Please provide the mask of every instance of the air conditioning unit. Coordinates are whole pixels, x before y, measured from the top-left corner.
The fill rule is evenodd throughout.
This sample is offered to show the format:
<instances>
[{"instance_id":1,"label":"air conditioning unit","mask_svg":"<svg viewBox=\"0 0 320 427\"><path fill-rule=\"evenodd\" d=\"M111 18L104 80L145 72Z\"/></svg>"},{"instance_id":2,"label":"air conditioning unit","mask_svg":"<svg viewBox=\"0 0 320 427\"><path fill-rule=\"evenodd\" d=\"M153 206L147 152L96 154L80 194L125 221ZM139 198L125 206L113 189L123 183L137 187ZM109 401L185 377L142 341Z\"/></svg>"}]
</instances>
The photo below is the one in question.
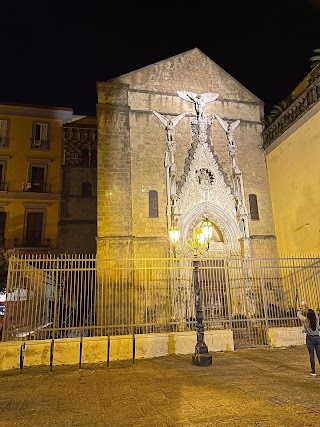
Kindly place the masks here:
<instances>
[{"instance_id":1,"label":"air conditioning unit","mask_svg":"<svg viewBox=\"0 0 320 427\"><path fill-rule=\"evenodd\" d=\"M39 147L41 146L41 140L34 140L34 146Z\"/></svg>"},{"instance_id":2,"label":"air conditioning unit","mask_svg":"<svg viewBox=\"0 0 320 427\"><path fill-rule=\"evenodd\" d=\"M24 182L22 185L24 191L27 191L31 189L32 188L32 184L28 182Z\"/></svg>"}]
</instances>

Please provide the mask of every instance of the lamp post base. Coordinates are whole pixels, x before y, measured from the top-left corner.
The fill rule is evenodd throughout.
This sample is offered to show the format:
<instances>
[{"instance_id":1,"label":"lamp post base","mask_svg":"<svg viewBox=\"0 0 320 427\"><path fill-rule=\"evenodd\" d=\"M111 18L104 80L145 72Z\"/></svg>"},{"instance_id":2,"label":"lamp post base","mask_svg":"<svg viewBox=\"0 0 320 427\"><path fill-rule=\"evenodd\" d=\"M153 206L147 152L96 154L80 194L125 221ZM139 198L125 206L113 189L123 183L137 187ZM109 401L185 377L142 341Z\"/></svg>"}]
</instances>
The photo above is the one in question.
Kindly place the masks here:
<instances>
[{"instance_id":1,"label":"lamp post base","mask_svg":"<svg viewBox=\"0 0 320 427\"><path fill-rule=\"evenodd\" d=\"M192 357L192 361L193 365L202 366L208 366L212 365L212 356L208 353L203 354L195 353L194 353Z\"/></svg>"}]
</instances>

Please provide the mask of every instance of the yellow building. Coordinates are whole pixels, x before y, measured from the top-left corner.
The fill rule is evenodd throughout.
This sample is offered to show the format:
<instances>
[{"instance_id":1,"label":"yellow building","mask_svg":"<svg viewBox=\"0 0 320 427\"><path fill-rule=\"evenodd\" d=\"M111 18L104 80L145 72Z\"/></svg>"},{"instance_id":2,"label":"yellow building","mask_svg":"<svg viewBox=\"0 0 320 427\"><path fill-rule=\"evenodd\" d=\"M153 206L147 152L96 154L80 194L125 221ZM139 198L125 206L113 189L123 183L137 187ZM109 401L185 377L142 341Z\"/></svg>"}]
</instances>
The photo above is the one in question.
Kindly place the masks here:
<instances>
[{"instance_id":1,"label":"yellow building","mask_svg":"<svg viewBox=\"0 0 320 427\"><path fill-rule=\"evenodd\" d=\"M315 254L320 252L320 198L319 194L320 182L320 70L319 67L309 74L292 93L294 100L287 108L264 132L264 142L275 225L279 254L286 255Z\"/></svg>"},{"instance_id":2,"label":"yellow building","mask_svg":"<svg viewBox=\"0 0 320 427\"><path fill-rule=\"evenodd\" d=\"M4 240L6 249L15 248L24 253L54 252L57 248L59 215L60 215L62 147L63 124L76 119L73 115L73 110L69 108L48 107L17 104L1 103L0 108L0 234Z\"/></svg>"}]
</instances>

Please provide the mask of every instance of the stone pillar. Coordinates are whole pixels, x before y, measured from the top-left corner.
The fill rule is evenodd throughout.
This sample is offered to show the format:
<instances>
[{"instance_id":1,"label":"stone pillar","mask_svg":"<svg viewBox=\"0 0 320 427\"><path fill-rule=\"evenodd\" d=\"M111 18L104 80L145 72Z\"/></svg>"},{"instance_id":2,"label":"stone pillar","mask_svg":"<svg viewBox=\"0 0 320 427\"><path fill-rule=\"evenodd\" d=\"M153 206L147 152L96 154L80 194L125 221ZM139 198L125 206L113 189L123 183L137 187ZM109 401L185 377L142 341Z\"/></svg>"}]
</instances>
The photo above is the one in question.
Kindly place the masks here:
<instances>
[{"instance_id":1,"label":"stone pillar","mask_svg":"<svg viewBox=\"0 0 320 427\"><path fill-rule=\"evenodd\" d=\"M114 291L121 281L123 292L131 285L126 279L119 277L117 266L120 259L133 257L132 215L131 178L131 157L129 123L128 85L111 83L98 83L97 91L98 95L97 115L98 127L98 171L97 194L97 255L98 259L97 268L98 287L96 296L98 324L102 326L114 324L115 320L110 314L113 310ZM101 334L107 334L111 331L101 329Z\"/></svg>"},{"instance_id":2,"label":"stone pillar","mask_svg":"<svg viewBox=\"0 0 320 427\"><path fill-rule=\"evenodd\" d=\"M97 197L98 201L97 224L97 254L99 258L113 257L132 257L132 209L131 186L131 158L129 124L128 85L124 84L105 82L107 83L98 83L97 89L98 93L97 118L98 122L98 172Z\"/></svg>"}]
</instances>

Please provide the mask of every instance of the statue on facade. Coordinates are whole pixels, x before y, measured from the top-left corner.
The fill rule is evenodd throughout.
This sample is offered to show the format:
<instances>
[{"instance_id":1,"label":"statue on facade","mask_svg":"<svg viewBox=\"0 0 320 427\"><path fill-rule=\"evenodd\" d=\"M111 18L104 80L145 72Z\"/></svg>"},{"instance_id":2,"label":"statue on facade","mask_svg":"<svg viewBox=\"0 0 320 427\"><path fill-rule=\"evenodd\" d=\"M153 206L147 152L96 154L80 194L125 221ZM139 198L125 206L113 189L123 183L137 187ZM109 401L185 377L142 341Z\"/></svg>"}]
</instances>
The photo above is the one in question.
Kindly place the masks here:
<instances>
[{"instance_id":1,"label":"statue on facade","mask_svg":"<svg viewBox=\"0 0 320 427\"><path fill-rule=\"evenodd\" d=\"M165 128L167 135L167 146L170 153L175 154L176 152L176 144L175 139L174 128L178 123L185 115L185 113L183 113L173 118L172 119L162 115L156 111L155 110L151 110L161 122L165 127Z\"/></svg>"},{"instance_id":2,"label":"statue on facade","mask_svg":"<svg viewBox=\"0 0 320 427\"><path fill-rule=\"evenodd\" d=\"M230 146L236 146L235 138L234 136L234 132L237 127L240 123L240 120L237 120L231 123L229 123L220 118L218 115L215 115L216 118L224 129L226 133L229 145Z\"/></svg>"},{"instance_id":3,"label":"statue on facade","mask_svg":"<svg viewBox=\"0 0 320 427\"><path fill-rule=\"evenodd\" d=\"M177 194L176 178L177 172L177 167L175 163L172 163L169 169L170 181L170 194L171 198L176 196Z\"/></svg>"},{"instance_id":4,"label":"statue on facade","mask_svg":"<svg viewBox=\"0 0 320 427\"><path fill-rule=\"evenodd\" d=\"M190 91L177 91L177 94L183 99L187 101L192 102L195 104L195 108L198 121L199 120L204 120L205 118L205 113L204 115L206 104L213 101L217 99L219 95L216 93L208 92L210 93L197 94Z\"/></svg>"},{"instance_id":5,"label":"statue on facade","mask_svg":"<svg viewBox=\"0 0 320 427\"><path fill-rule=\"evenodd\" d=\"M177 193L177 184L176 180L177 170L177 165L176 167L174 156L176 152L176 145L174 128L178 123L185 115L185 112L173 118L169 118L161 114L154 110L151 110L155 115L161 122L165 127L166 132L167 136L167 151L165 152L165 156L164 165L166 169L167 183L167 213L168 217L173 217L174 213L175 206L178 198Z\"/></svg>"},{"instance_id":6,"label":"statue on facade","mask_svg":"<svg viewBox=\"0 0 320 427\"><path fill-rule=\"evenodd\" d=\"M247 221L248 223L248 213L245 204L244 204L242 199L239 199L237 205L237 212L239 228L241 233L243 237L247 238L248 236Z\"/></svg>"}]
</instances>

